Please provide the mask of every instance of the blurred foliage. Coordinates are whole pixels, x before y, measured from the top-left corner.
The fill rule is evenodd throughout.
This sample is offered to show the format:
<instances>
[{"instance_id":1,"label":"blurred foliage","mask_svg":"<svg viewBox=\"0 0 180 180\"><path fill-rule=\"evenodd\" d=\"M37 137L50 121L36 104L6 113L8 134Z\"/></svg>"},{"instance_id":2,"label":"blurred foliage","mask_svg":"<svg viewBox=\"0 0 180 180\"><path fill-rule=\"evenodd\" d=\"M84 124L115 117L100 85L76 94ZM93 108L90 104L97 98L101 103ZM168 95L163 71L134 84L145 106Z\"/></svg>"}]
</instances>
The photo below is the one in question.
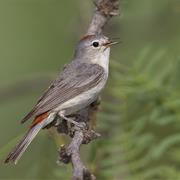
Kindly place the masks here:
<instances>
[{"instance_id":1,"label":"blurred foliage","mask_svg":"<svg viewBox=\"0 0 180 180\"><path fill-rule=\"evenodd\" d=\"M112 20L105 32L111 37L120 37L123 43L113 48L110 64L110 78L102 97L103 99L97 122L97 131L101 132L102 138L82 148L83 159L99 180L137 180L155 180L171 180L180 179L180 132L180 80L180 51L180 0L175 0L122 0L121 5L121 16ZM24 131L25 127L19 125L19 120L31 107L39 95L47 85L42 83L42 88L36 84L24 88L25 92L21 90L22 94L6 101L1 90L5 90L26 81L40 80L46 77L54 77L58 69L71 58L75 44L86 28L93 8L91 2L83 1L36 0L0 0L0 22L1 26L0 33L0 79L1 83L0 90L0 112L1 116L0 137L0 156L2 160ZM71 166L59 166L55 164L57 156L57 146L65 141L63 137L52 134L48 136L44 130L32 144L17 166L10 166L0 165L0 179L70 179L71 173Z\"/></svg>"}]
</instances>

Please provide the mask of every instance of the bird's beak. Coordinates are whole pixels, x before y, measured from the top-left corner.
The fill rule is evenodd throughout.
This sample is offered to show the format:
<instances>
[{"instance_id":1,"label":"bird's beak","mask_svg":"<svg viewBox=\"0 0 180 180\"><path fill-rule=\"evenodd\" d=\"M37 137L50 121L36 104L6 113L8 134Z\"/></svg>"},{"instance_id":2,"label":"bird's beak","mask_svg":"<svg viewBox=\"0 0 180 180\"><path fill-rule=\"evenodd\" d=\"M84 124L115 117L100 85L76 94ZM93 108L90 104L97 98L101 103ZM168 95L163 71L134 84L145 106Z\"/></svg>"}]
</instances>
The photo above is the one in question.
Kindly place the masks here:
<instances>
[{"instance_id":1,"label":"bird's beak","mask_svg":"<svg viewBox=\"0 0 180 180\"><path fill-rule=\"evenodd\" d=\"M105 50L109 47L118 43L120 42L113 41L115 42L111 41L110 41L108 42L103 44L104 48L105 47L104 51Z\"/></svg>"},{"instance_id":2,"label":"bird's beak","mask_svg":"<svg viewBox=\"0 0 180 180\"><path fill-rule=\"evenodd\" d=\"M103 45L103 46L107 47L111 47L109 46L114 45L118 43L119 42L113 41L115 42L110 41L104 44Z\"/></svg>"}]
</instances>

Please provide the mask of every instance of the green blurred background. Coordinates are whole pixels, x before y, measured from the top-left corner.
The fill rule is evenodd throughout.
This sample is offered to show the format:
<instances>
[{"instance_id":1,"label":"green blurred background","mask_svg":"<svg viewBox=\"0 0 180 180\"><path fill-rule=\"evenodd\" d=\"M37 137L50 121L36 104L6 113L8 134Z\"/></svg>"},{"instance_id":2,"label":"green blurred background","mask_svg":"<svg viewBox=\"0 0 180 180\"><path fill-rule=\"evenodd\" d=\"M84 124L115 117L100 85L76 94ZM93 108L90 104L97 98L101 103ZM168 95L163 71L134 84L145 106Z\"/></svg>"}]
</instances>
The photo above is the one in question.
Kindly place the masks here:
<instances>
[{"instance_id":1,"label":"green blurred background","mask_svg":"<svg viewBox=\"0 0 180 180\"><path fill-rule=\"evenodd\" d=\"M106 29L106 35L113 37L120 37L122 43L113 48L110 63L110 76L107 87L103 93L103 99L97 121L97 131L103 134L101 138L82 148L83 160L91 171L96 175L98 180L142 180L147 179L166 180L175 180L180 179L180 0L121 0L121 15L113 19ZM66 142L63 136L59 136L53 132L42 131L16 166L3 165L3 160L8 153L25 131L28 125L20 125L20 120L31 108L41 94L65 63L69 62L73 54L73 50L78 40L85 32L94 8L92 1L72 0L0 0L0 115L1 119L0 136L0 179L30 179L35 180L46 179L50 180L59 179L70 179L72 170L70 165L56 166L57 154L57 147Z\"/></svg>"}]
</instances>

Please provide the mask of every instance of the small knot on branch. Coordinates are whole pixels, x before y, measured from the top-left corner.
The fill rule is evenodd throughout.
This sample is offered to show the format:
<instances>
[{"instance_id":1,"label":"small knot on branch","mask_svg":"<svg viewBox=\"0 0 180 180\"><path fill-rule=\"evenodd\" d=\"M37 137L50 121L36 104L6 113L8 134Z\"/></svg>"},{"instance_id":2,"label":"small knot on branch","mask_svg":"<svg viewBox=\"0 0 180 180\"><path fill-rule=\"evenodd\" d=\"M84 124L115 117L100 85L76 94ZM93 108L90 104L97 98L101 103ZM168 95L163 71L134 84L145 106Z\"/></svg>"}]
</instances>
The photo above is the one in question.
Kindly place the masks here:
<instances>
[{"instance_id":1,"label":"small knot on branch","mask_svg":"<svg viewBox=\"0 0 180 180\"><path fill-rule=\"evenodd\" d=\"M91 142L91 141L96 139L100 137L101 136L98 132L97 134L94 130L85 130L83 133L83 139L82 144L87 144Z\"/></svg>"},{"instance_id":2,"label":"small knot on branch","mask_svg":"<svg viewBox=\"0 0 180 180\"><path fill-rule=\"evenodd\" d=\"M119 0L96 0L98 1L94 2L96 9L93 16L87 32L86 34L98 34L102 33L104 27L111 18L111 17L119 15Z\"/></svg>"},{"instance_id":3,"label":"small knot on branch","mask_svg":"<svg viewBox=\"0 0 180 180\"><path fill-rule=\"evenodd\" d=\"M65 145L61 145L60 150L57 152L59 152L59 156L58 163L61 162L65 163L63 164L68 164L71 160L71 158L69 154L68 156Z\"/></svg>"},{"instance_id":4,"label":"small knot on branch","mask_svg":"<svg viewBox=\"0 0 180 180\"><path fill-rule=\"evenodd\" d=\"M95 9L106 16L115 16L119 15L119 1L115 0L100 0L96 2L94 2L94 3L97 9Z\"/></svg>"}]
</instances>

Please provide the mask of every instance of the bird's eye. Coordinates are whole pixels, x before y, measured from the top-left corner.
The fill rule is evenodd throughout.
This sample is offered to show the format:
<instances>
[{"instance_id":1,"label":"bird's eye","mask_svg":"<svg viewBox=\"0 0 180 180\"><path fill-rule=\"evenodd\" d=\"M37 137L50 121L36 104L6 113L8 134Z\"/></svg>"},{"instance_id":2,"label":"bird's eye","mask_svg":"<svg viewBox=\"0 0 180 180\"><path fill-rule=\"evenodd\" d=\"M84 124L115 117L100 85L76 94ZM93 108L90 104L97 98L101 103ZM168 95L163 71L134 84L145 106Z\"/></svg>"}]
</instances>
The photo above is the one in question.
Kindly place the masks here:
<instances>
[{"instance_id":1,"label":"bird's eye","mask_svg":"<svg viewBox=\"0 0 180 180\"><path fill-rule=\"evenodd\" d=\"M95 41L95 43L94 41L92 45L95 47L98 47L99 46L99 42Z\"/></svg>"}]
</instances>

